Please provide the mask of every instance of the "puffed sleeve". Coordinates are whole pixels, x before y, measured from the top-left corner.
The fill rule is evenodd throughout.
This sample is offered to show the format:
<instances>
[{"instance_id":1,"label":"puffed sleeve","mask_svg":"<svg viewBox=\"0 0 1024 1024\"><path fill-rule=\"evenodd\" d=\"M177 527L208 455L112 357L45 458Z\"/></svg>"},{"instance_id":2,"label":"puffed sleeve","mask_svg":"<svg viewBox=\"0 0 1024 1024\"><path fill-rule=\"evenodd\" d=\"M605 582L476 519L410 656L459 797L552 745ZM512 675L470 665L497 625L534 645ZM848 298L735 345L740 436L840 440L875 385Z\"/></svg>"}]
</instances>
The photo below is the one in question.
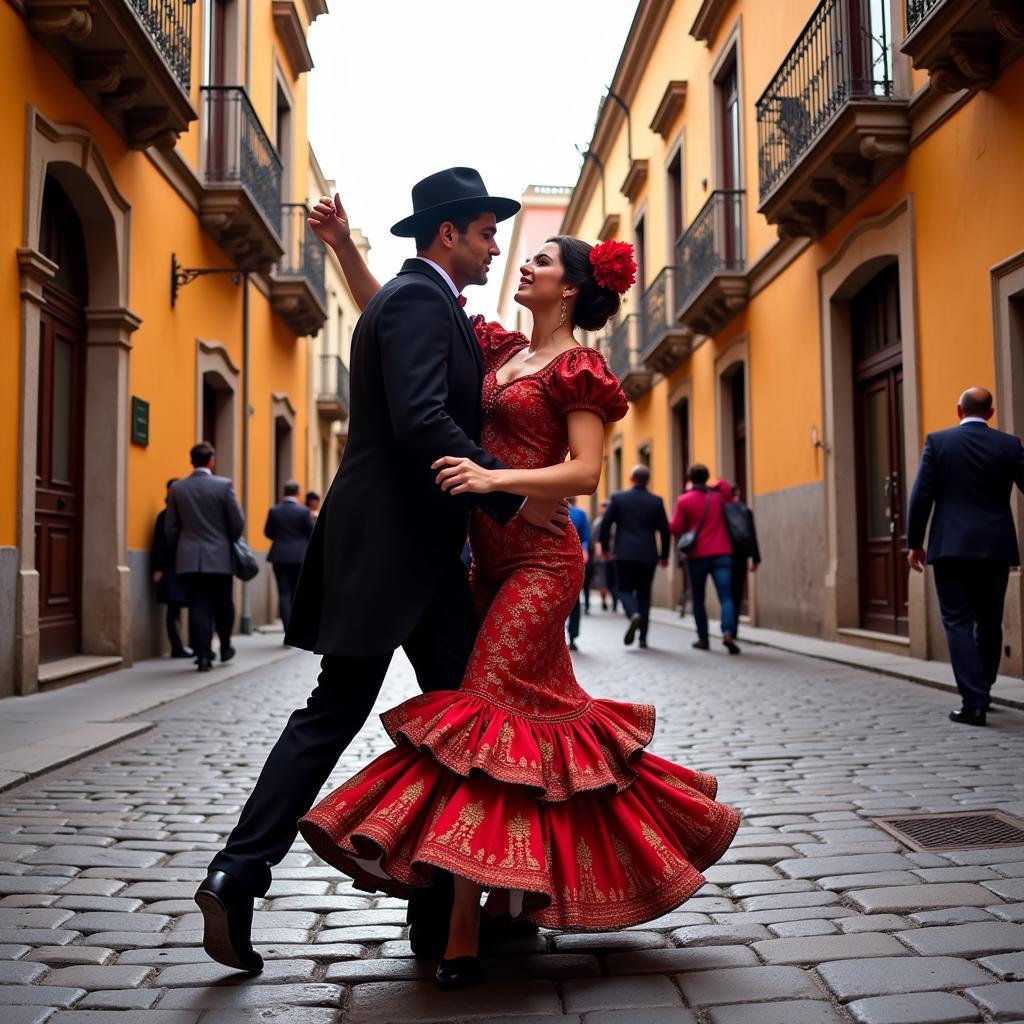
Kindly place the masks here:
<instances>
[{"instance_id":1,"label":"puffed sleeve","mask_svg":"<svg viewBox=\"0 0 1024 1024\"><path fill-rule=\"evenodd\" d=\"M595 349L583 347L570 352L556 367L551 382L551 392L561 412L565 413L582 410L598 413L606 423L622 419L628 411L628 402L617 379L608 366L602 354Z\"/></svg>"},{"instance_id":2,"label":"puffed sleeve","mask_svg":"<svg viewBox=\"0 0 1024 1024\"><path fill-rule=\"evenodd\" d=\"M487 322L483 316L478 314L471 317L470 321L479 343L484 359L485 369L489 370L493 367L501 365L511 354L513 350L528 344L528 340L521 332L507 331L498 322Z\"/></svg>"}]
</instances>

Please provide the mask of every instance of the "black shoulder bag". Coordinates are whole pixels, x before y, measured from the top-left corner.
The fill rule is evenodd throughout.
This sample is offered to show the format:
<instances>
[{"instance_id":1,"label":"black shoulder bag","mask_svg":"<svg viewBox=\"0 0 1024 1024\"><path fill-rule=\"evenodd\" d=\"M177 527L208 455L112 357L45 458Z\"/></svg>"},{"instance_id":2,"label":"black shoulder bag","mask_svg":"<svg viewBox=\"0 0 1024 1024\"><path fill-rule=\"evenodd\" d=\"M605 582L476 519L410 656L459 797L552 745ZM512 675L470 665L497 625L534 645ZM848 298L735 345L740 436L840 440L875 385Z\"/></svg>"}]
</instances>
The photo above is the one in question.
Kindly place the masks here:
<instances>
[{"instance_id":1,"label":"black shoulder bag","mask_svg":"<svg viewBox=\"0 0 1024 1024\"><path fill-rule=\"evenodd\" d=\"M700 520L695 528L682 533L677 543L677 551L679 555L685 557L692 550L696 543L700 531L703 526L706 519L710 503L710 491L706 491L706 496L705 505Z\"/></svg>"}]
</instances>

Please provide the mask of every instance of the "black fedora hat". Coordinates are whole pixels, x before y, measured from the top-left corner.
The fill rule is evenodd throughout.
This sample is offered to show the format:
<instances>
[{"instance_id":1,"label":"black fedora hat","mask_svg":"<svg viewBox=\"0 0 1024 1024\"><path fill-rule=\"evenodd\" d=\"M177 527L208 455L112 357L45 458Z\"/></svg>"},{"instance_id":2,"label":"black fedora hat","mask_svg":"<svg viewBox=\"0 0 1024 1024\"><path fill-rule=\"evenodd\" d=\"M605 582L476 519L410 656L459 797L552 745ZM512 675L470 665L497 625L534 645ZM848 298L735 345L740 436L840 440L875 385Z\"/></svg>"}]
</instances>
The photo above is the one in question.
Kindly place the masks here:
<instances>
[{"instance_id":1,"label":"black fedora hat","mask_svg":"<svg viewBox=\"0 0 1024 1024\"><path fill-rule=\"evenodd\" d=\"M493 212L498 221L508 219L520 210L521 204L515 200L489 195L479 172L469 167L453 167L435 173L416 183L412 189L413 213L392 226L391 233L400 237L413 237L418 227L431 222L439 223L445 219L468 213Z\"/></svg>"}]
</instances>

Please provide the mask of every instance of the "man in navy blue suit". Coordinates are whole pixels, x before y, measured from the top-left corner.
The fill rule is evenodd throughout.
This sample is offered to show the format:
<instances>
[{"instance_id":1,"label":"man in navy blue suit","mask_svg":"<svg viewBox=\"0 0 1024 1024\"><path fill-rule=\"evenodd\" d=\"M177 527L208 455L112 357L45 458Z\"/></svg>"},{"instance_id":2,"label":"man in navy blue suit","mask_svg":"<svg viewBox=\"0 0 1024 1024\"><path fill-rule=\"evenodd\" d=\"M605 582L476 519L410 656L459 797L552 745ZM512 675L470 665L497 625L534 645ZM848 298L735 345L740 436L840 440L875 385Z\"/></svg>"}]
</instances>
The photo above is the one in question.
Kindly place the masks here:
<instances>
[{"instance_id":1,"label":"man in navy blue suit","mask_svg":"<svg viewBox=\"0 0 1024 1024\"><path fill-rule=\"evenodd\" d=\"M300 488L297 482L289 481L284 485L282 501L268 510L264 533L272 542L267 559L272 565L278 589L280 614L283 626L287 630L291 613L293 598L305 552L314 526L314 519L308 506L299 502L298 497Z\"/></svg>"},{"instance_id":2,"label":"man in navy blue suit","mask_svg":"<svg viewBox=\"0 0 1024 1024\"><path fill-rule=\"evenodd\" d=\"M649 491L650 470L644 465L636 465L630 473L631 488L612 495L601 523L599 538L605 558L614 558L617 591L629 623L624 639L625 645L631 645L639 632L639 647L646 649L647 643L652 585L657 566L666 567L670 548L670 533L663 499ZM613 526L615 530L614 546L610 538Z\"/></svg>"},{"instance_id":3,"label":"man in navy blue suit","mask_svg":"<svg viewBox=\"0 0 1024 1024\"><path fill-rule=\"evenodd\" d=\"M1009 498L1014 484L1024 491L1024 448L1017 437L987 426L994 412L991 392L977 386L962 393L957 409L960 425L928 435L910 501L908 529L909 565L915 571L922 572L926 560L932 567L951 660L963 707L949 716L954 722L985 726L990 690L997 676L1002 644L1002 614L1010 566L1021 564ZM931 515L927 557L923 548L925 529Z\"/></svg>"}]
</instances>

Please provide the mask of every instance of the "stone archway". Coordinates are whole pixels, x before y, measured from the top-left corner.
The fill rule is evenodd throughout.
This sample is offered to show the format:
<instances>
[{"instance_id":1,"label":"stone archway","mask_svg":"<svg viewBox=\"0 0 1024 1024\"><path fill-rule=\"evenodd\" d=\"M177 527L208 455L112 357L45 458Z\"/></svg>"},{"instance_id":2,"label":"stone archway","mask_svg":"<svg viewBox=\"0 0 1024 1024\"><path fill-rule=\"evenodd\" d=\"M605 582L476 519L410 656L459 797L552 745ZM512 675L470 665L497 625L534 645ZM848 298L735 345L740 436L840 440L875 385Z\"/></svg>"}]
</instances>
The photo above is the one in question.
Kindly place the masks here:
<instances>
[{"instance_id":1,"label":"stone archway","mask_svg":"<svg viewBox=\"0 0 1024 1024\"><path fill-rule=\"evenodd\" d=\"M91 598L83 604L81 648L84 655L115 656L132 663L130 572L126 552L128 423L130 337L142 322L128 309L129 283L130 206L117 187L92 137L83 128L53 125L31 106L28 113L22 244L17 253L20 275L20 324L21 346L17 533L19 560L15 593L15 630L13 660L0 669L11 681L0 684L0 692L30 693L37 689L39 672L39 583L34 550L40 324L44 285L53 277L57 267L39 251L44 182L51 175L69 197L84 228L89 277L86 334L85 466L83 496L83 530L88 539L82 558L82 588Z\"/></svg>"}]
</instances>

